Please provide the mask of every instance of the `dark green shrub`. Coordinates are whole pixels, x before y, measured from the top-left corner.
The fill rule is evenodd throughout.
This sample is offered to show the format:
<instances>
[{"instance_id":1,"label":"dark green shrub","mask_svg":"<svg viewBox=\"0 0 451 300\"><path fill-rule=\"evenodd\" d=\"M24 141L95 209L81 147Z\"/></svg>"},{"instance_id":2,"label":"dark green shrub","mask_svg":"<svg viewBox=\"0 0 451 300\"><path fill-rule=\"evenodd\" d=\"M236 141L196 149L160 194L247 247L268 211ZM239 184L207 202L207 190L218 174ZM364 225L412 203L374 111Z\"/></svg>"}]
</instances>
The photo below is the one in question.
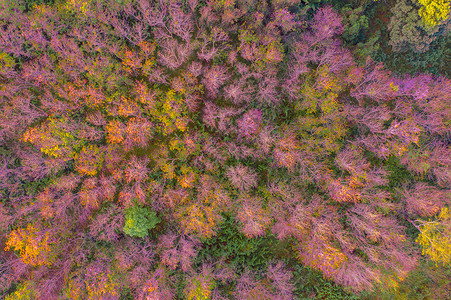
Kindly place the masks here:
<instances>
[{"instance_id":1,"label":"dark green shrub","mask_svg":"<svg viewBox=\"0 0 451 300\"><path fill-rule=\"evenodd\" d=\"M406 183L407 183L413 179L412 174L409 172L405 166L401 164L399 158L398 158L394 156L390 156L385 163L385 167L386 169L389 173L388 180L389 178L389 188L392 189L396 187L399 187Z\"/></svg>"},{"instance_id":2,"label":"dark green shrub","mask_svg":"<svg viewBox=\"0 0 451 300\"><path fill-rule=\"evenodd\" d=\"M324 278L322 273L316 270L292 261L291 261L289 265L293 270L296 299L311 299L348 300L356 300L360 298L356 295L350 294L345 291L342 286L336 284L329 280Z\"/></svg>"},{"instance_id":3,"label":"dark green shrub","mask_svg":"<svg viewBox=\"0 0 451 300\"><path fill-rule=\"evenodd\" d=\"M226 216L223 222L220 226L216 235L203 243L204 247L199 252L196 261L201 263L203 261L210 259L214 261L219 259L224 258L226 262L234 266L239 270L244 270L245 267L249 267L255 269L263 268L269 259L273 255L271 248L275 248L276 239L272 239L269 236L253 238L247 238L244 234L239 231L234 218Z\"/></svg>"},{"instance_id":4,"label":"dark green shrub","mask_svg":"<svg viewBox=\"0 0 451 300\"><path fill-rule=\"evenodd\" d=\"M341 10L341 14L343 17L344 33L343 31L342 38L349 44L355 44L362 41L364 37L364 31L368 28L369 22L368 17L363 14L363 6L354 9L346 7Z\"/></svg>"}]
</instances>

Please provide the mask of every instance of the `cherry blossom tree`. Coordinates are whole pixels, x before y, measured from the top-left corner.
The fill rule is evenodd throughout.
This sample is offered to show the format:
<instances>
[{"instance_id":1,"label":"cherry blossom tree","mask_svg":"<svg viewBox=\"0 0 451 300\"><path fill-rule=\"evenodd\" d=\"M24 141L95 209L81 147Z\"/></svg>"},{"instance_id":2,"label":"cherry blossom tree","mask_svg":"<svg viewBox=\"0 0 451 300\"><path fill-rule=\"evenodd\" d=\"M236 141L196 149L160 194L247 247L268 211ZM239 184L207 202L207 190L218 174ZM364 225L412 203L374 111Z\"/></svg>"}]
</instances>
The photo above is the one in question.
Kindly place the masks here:
<instances>
[{"instance_id":1,"label":"cherry blossom tree","mask_svg":"<svg viewBox=\"0 0 451 300\"><path fill-rule=\"evenodd\" d=\"M235 167L230 167L226 173L228 178L231 182L233 186L242 191L246 191L256 186L257 184L257 175L251 170L247 167L245 166L239 165Z\"/></svg>"}]
</instances>

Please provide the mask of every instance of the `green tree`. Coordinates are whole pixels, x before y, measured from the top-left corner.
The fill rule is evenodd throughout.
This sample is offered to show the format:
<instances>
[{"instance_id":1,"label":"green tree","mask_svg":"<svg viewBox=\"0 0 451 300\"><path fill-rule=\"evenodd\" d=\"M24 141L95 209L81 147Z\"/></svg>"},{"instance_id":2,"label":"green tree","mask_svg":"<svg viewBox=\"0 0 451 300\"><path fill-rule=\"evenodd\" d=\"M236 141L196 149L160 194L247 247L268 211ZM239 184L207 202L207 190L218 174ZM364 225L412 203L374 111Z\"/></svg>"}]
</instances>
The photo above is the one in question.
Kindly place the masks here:
<instances>
[{"instance_id":1,"label":"green tree","mask_svg":"<svg viewBox=\"0 0 451 300\"><path fill-rule=\"evenodd\" d=\"M148 235L148 231L154 228L160 221L155 212L146 207L141 207L135 204L135 206L128 208L125 213L125 224L123 228L124 233L134 237L139 237L141 238Z\"/></svg>"},{"instance_id":2,"label":"green tree","mask_svg":"<svg viewBox=\"0 0 451 300\"><path fill-rule=\"evenodd\" d=\"M424 52L428 50L431 43L443 34L445 24L440 22L440 25L436 19L434 22L434 15L431 10L427 10L410 0L399 0L391 10L392 16L388 25L388 29L390 32L390 44L394 50L399 52L412 49L417 52ZM433 26L429 26L432 24L436 24ZM426 16L427 21L424 20Z\"/></svg>"}]
</instances>

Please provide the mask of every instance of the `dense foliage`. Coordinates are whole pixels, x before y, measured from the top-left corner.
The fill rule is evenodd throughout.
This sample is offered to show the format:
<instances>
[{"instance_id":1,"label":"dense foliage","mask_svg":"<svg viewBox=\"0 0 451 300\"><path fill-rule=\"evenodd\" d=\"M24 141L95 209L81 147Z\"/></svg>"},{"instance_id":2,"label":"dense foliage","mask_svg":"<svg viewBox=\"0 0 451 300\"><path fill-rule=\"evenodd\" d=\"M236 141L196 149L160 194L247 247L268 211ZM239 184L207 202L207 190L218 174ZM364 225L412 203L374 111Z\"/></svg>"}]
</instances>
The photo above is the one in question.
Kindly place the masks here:
<instances>
[{"instance_id":1,"label":"dense foliage","mask_svg":"<svg viewBox=\"0 0 451 300\"><path fill-rule=\"evenodd\" d=\"M155 212L151 211L145 207L133 206L125 210L125 224L123 228L123 232L131 236L139 237L143 237L148 235L150 230L154 228L159 221L158 217L156 216Z\"/></svg>"},{"instance_id":2,"label":"dense foliage","mask_svg":"<svg viewBox=\"0 0 451 300\"><path fill-rule=\"evenodd\" d=\"M449 1L400 0L383 3L374 1L218 0L54 0L1 1L0 5L0 242L0 295L11 299L416 299L444 299L451 294L451 148L451 81L449 77L449 36L450 32ZM425 57L399 68L397 56ZM433 72L421 65L435 62Z\"/></svg>"}]
</instances>

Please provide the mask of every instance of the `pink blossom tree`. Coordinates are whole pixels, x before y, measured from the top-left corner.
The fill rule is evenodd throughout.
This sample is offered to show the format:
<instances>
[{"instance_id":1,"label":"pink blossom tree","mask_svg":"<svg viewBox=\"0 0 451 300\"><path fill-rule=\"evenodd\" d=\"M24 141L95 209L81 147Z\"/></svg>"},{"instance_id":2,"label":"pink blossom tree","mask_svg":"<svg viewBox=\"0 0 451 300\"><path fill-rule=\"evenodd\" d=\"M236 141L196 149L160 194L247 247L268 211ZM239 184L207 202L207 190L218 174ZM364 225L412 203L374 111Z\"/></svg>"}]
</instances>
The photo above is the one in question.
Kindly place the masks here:
<instances>
[{"instance_id":1,"label":"pink blossom tree","mask_svg":"<svg viewBox=\"0 0 451 300\"><path fill-rule=\"evenodd\" d=\"M234 187L242 191L246 191L256 186L257 184L257 174L256 174L246 166L239 165L235 167L230 167L227 171L226 175L227 177L231 182Z\"/></svg>"},{"instance_id":2,"label":"pink blossom tree","mask_svg":"<svg viewBox=\"0 0 451 300\"><path fill-rule=\"evenodd\" d=\"M262 114L260 110L256 109L252 109L252 110L247 111L241 118L237 120L238 132L242 135L247 138L249 138L257 134L262 122Z\"/></svg>"},{"instance_id":3,"label":"pink blossom tree","mask_svg":"<svg viewBox=\"0 0 451 300\"><path fill-rule=\"evenodd\" d=\"M444 190L440 190L432 186L428 185L424 183L417 183L413 188L409 189L405 188L402 193L406 207L407 213L412 216L418 215L424 217L430 217L438 213L443 206L446 202L446 197L449 196L450 191Z\"/></svg>"},{"instance_id":4,"label":"pink blossom tree","mask_svg":"<svg viewBox=\"0 0 451 300\"><path fill-rule=\"evenodd\" d=\"M195 239L189 236L185 235L179 235L171 232L161 236L157 245L157 248L160 254L161 261L170 268L175 269L179 266L185 272L191 270L194 257L197 255L197 250L199 246L199 242Z\"/></svg>"},{"instance_id":5,"label":"pink blossom tree","mask_svg":"<svg viewBox=\"0 0 451 300\"><path fill-rule=\"evenodd\" d=\"M246 236L250 238L258 236L263 236L268 228L272 221L268 211L262 208L261 199L245 197L241 200L242 204L237 214L237 218L243 225L241 230Z\"/></svg>"}]
</instances>

